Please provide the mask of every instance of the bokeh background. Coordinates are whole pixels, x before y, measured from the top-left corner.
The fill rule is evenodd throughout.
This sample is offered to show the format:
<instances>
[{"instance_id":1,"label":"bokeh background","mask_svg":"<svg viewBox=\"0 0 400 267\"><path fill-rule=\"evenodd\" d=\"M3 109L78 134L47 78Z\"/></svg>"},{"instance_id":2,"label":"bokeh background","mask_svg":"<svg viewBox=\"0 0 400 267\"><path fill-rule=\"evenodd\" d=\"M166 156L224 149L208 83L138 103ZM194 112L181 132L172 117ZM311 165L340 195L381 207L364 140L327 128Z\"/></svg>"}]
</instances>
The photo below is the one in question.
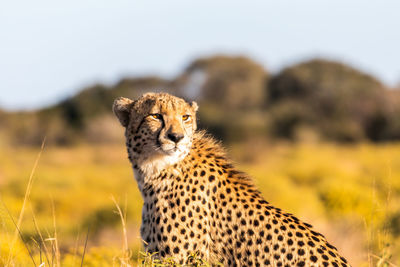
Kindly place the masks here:
<instances>
[{"instance_id":1,"label":"bokeh background","mask_svg":"<svg viewBox=\"0 0 400 267\"><path fill-rule=\"evenodd\" d=\"M400 57L399 1L279 1L163 1L70 1L42 1L10 1L0 6L0 266L40 266L81 266L92 266L135 265L141 254L139 231L142 203L125 150L123 131L111 111L113 100L120 96L135 98L148 91L165 91L199 103L198 124L221 140L238 167L250 174L268 201L312 224L328 238L354 266L397 266L400 262ZM124 219L122 224L116 203L121 209Z\"/></svg>"}]
</instances>

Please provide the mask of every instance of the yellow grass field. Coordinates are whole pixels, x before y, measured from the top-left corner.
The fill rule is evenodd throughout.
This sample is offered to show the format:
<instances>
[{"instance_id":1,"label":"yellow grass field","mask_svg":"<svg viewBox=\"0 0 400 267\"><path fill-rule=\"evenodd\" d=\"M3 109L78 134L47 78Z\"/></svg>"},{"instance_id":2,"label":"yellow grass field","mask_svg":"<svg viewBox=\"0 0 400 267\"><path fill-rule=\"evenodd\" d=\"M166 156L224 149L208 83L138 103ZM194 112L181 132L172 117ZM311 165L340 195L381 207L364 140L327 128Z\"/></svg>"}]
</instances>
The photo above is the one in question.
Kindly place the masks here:
<instances>
[{"instance_id":1,"label":"yellow grass field","mask_svg":"<svg viewBox=\"0 0 400 267\"><path fill-rule=\"evenodd\" d=\"M83 266L135 266L141 250L139 232L142 200L133 177L133 173L127 158L125 147L121 145L82 145L74 147L45 147L31 181L31 188L17 235L16 230L30 175L40 148L12 148L2 144L0 149L0 266L34 266L33 260L36 266L80 266L84 255ZM255 143L234 145L229 150L238 167L251 175L267 200L286 211L294 213L323 233L350 261L354 266L397 266L400 262L400 144L375 145L371 144L346 145L326 144L291 144L283 143L272 145ZM125 235L113 196L123 212L122 217L126 217L126 233Z\"/></svg>"}]
</instances>

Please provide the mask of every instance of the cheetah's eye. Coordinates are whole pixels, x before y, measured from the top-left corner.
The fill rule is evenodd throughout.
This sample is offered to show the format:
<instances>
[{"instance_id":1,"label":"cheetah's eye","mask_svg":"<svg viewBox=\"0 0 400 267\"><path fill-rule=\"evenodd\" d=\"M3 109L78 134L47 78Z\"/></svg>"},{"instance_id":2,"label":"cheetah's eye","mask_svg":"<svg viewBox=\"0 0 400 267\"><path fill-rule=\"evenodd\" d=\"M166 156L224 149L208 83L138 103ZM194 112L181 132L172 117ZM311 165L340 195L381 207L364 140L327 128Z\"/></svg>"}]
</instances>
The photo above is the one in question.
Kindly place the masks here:
<instances>
[{"instance_id":1,"label":"cheetah's eye","mask_svg":"<svg viewBox=\"0 0 400 267\"><path fill-rule=\"evenodd\" d=\"M152 119L161 120L162 119L162 115L160 114L151 114L149 115Z\"/></svg>"},{"instance_id":2,"label":"cheetah's eye","mask_svg":"<svg viewBox=\"0 0 400 267\"><path fill-rule=\"evenodd\" d=\"M190 115L183 115L182 118L183 121L189 121L191 117Z\"/></svg>"}]
</instances>

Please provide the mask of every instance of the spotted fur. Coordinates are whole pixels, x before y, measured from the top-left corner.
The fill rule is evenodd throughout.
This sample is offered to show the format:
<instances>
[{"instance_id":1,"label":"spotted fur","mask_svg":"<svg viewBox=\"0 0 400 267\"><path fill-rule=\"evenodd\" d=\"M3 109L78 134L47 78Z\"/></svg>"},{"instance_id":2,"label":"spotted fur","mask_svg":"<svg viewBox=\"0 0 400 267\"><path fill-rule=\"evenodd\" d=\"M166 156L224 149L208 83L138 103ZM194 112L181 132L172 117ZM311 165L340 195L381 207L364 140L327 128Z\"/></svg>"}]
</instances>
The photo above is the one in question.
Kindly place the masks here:
<instances>
[{"instance_id":1,"label":"spotted fur","mask_svg":"<svg viewBox=\"0 0 400 267\"><path fill-rule=\"evenodd\" d=\"M196 131L196 116L197 104L193 102L189 104L182 99L163 93L155 94L151 93L143 96L135 101L124 98L117 99L114 104L114 111L121 123L126 129L126 140L129 158L135 171L135 176L144 200L142 219L141 234L146 250L150 252L156 252L159 258L173 257L179 264L188 263L188 255L194 252L212 264L219 263L228 266L349 266L346 260L340 256L336 248L328 243L323 235L313 230L311 225L303 222L291 214L284 212L265 201L249 177L235 168L220 145L212 137L201 131ZM173 134L183 137L177 141ZM185 116L190 116L190 121L185 120Z\"/></svg>"}]
</instances>

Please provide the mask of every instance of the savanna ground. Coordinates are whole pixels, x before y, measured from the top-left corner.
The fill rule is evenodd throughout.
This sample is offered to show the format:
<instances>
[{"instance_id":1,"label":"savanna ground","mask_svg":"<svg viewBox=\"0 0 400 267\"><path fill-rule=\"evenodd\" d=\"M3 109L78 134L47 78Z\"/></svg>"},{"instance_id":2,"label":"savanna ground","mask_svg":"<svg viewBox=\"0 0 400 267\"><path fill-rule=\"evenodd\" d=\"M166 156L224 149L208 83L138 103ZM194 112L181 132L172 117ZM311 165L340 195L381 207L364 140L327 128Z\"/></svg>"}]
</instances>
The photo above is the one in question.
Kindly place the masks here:
<instances>
[{"instance_id":1,"label":"savanna ground","mask_svg":"<svg viewBox=\"0 0 400 267\"><path fill-rule=\"evenodd\" d=\"M0 143L0 266L34 266L33 260L37 266L81 266L83 261L83 266L136 266L141 255L139 231L142 201L123 145L79 145L72 147L59 147L45 146L31 180L30 176L40 149L36 148L14 148ZM251 175L267 200L286 211L296 214L303 220L312 224L328 238L354 266L396 266L400 261L400 143L343 145L325 143L273 144L255 142L231 146L229 150L238 167ZM18 225L25 195L27 198L22 219ZM19 230L16 234L16 224Z\"/></svg>"}]
</instances>

